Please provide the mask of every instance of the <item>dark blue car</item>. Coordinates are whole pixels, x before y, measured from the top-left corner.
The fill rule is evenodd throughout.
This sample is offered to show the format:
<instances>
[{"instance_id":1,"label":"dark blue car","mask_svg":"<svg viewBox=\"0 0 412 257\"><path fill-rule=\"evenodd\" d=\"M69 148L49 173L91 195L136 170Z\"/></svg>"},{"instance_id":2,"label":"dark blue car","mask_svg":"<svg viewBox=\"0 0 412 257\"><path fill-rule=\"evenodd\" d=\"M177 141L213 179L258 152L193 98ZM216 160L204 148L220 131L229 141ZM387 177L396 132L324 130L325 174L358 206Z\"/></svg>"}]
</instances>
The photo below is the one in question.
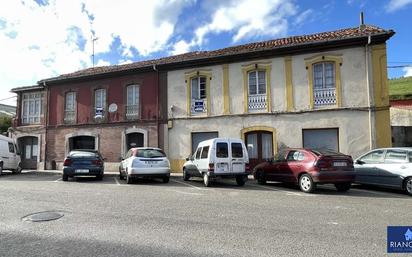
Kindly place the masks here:
<instances>
[{"instance_id":1,"label":"dark blue car","mask_svg":"<svg viewBox=\"0 0 412 257\"><path fill-rule=\"evenodd\" d=\"M64 161L63 173L62 177L63 181L67 181L69 177L82 176L95 176L99 180L103 180L104 170L104 159L98 151L92 150L72 150L68 155Z\"/></svg>"}]
</instances>

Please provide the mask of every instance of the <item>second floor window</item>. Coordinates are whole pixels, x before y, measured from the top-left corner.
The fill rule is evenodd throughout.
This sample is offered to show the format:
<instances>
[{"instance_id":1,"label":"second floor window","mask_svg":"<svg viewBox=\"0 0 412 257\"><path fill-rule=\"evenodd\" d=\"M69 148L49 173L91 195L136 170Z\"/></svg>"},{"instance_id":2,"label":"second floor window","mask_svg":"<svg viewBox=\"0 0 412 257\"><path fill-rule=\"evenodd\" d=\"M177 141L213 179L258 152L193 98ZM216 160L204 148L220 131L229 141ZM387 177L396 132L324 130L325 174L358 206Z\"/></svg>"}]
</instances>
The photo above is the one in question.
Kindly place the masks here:
<instances>
[{"instance_id":1,"label":"second floor window","mask_svg":"<svg viewBox=\"0 0 412 257\"><path fill-rule=\"evenodd\" d=\"M40 117L43 111L42 108L43 93L24 93L22 97L22 123L25 124L39 124L40 122Z\"/></svg>"},{"instance_id":2,"label":"second floor window","mask_svg":"<svg viewBox=\"0 0 412 257\"><path fill-rule=\"evenodd\" d=\"M105 115L106 103L106 89L98 89L96 90L95 91L95 116L103 116Z\"/></svg>"},{"instance_id":3,"label":"second floor window","mask_svg":"<svg viewBox=\"0 0 412 257\"><path fill-rule=\"evenodd\" d=\"M258 70L255 70L248 72L248 109L252 111L255 110L266 110L267 106L266 81L266 71Z\"/></svg>"},{"instance_id":4,"label":"second floor window","mask_svg":"<svg viewBox=\"0 0 412 257\"><path fill-rule=\"evenodd\" d=\"M206 77L202 76L198 76L200 77L195 77L191 79L191 110L192 114L197 113L205 113L207 110L207 102L206 81Z\"/></svg>"},{"instance_id":5,"label":"second floor window","mask_svg":"<svg viewBox=\"0 0 412 257\"><path fill-rule=\"evenodd\" d=\"M139 100L140 96L139 87L138 85L131 85L127 87L127 97L126 114L126 118L129 119L137 119L139 116Z\"/></svg>"},{"instance_id":6,"label":"second floor window","mask_svg":"<svg viewBox=\"0 0 412 257\"><path fill-rule=\"evenodd\" d=\"M74 123L76 118L76 93L74 92L67 92L65 96L64 122L67 123Z\"/></svg>"},{"instance_id":7,"label":"second floor window","mask_svg":"<svg viewBox=\"0 0 412 257\"><path fill-rule=\"evenodd\" d=\"M336 94L335 71L335 62L321 62L313 64L313 85L314 107L319 107L331 105L336 105Z\"/></svg>"}]
</instances>

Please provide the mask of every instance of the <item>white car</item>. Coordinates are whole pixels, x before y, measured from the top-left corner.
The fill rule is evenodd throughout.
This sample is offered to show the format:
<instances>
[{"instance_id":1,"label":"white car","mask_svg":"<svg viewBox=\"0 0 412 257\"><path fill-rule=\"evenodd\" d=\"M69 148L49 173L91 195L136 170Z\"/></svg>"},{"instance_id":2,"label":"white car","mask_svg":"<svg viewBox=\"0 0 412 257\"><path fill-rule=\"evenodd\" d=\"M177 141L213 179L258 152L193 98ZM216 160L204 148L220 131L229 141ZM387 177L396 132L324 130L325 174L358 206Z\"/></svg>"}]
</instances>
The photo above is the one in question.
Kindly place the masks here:
<instances>
[{"instance_id":1,"label":"white car","mask_svg":"<svg viewBox=\"0 0 412 257\"><path fill-rule=\"evenodd\" d=\"M386 148L376 149L369 152L356 159L354 164L356 175L355 183L366 184L380 186L390 188L405 190L408 194L412 196L412 147L399 147L397 148Z\"/></svg>"},{"instance_id":2,"label":"white car","mask_svg":"<svg viewBox=\"0 0 412 257\"><path fill-rule=\"evenodd\" d=\"M19 173L22 171L21 164L21 158L13 139L2 135L0 135L0 176L3 170L10 170L14 173Z\"/></svg>"},{"instance_id":3,"label":"white car","mask_svg":"<svg viewBox=\"0 0 412 257\"><path fill-rule=\"evenodd\" d=\"M243 186L247 180L249 172L249 162L248 153L244 143L241 139L225 138L215 138L209 140L203 141L199 143L196 151L192 157L186 159L186 162L183 167L183 178L186 182L191 177L203 177L204 184L207 188L209 186L211 181L217 178L235 178L238 185Z\"/></svg>"},{"instance_id":4,"label":"white car","mask_svg":"<svg viewBox=\"0 0 412 257\"><path fill-rule=\"evenodd\" d=\"M139 178L162 178L164 183L168 183L170 176L170 163L163 150L159 148L145 147L140 147L136 148L131 148L127 153L124 159L122 159L119 169L120 179L126 179L127 184L131 184L135 180Z\"/></svg>"}]
</instances>

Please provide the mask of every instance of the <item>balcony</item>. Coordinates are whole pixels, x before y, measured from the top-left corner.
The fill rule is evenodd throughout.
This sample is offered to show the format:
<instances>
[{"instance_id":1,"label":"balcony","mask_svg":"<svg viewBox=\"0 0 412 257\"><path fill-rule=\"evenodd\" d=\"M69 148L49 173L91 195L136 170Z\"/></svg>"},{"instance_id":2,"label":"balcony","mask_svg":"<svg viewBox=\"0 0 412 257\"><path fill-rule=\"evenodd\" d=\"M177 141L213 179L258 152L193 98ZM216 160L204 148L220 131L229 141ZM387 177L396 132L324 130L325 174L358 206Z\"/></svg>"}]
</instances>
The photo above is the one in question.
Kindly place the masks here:
<instances>
[{"instance_id":1,"label":"balcony","mask_svg":"<svg viewBox=\"0 0 412 257\"><path fill-rule=\"evenodd\" d=\"M126 108L126 119L129 120L135 120L139 118L139 106L137 105L127 105Z\"/></svg>"},{"instance_id":2,"label":"balcony","mask_svg":"<svg viewBox=\"0 0 412 257\"><path fill-rule=\"evenodd\" d=\"M336 105L336 89L334 88L326 88L316 89L315 87L314 92L314 107L317 108L321 107L326 106Z\"/></svg>"},{"instance_id":3,"label":"balcony","mask_svg":"<svg viewBox=\"0 0 412 257\"><path fill-rule=\"evenodd\" d=\"M67 111L67 109L64 113L64 123L68 124L72 124L75 123L76 117L76 112L74 111Z\"/></svg>"},{"instance_id":4,"label":"balcony","mask_svg":"<svg viewBox=\"0 0 412 257\"><path fill-rule=\"evenodd\" d=\"M199 114L206 113L207 111L207 99L205 98L203 99L192 99L191 102L191 114Z\"/></svg>"},{"instance_id":5,"label":"balcony","mask_svg":"<svg viewBox=\"0 0 412 257\"><path fill-rule=\"evenodd\" d=\"M262 110L266 110L267 108L267 95L265 94L257 94L253 95L249 95L248 98L248 109L249 111Z\"/></svg>"}]
</instances>

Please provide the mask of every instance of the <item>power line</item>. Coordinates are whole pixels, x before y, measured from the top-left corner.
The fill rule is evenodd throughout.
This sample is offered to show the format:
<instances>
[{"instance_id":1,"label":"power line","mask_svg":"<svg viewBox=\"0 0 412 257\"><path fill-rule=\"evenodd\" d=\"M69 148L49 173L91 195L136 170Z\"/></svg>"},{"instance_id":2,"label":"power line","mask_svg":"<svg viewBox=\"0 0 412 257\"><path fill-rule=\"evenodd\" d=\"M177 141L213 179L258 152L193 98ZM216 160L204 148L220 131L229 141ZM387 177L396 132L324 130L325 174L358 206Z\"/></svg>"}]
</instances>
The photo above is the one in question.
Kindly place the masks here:
<instances>
[{"instance_id":1,"label":"power line","mask_svg":"<svg viewBox=\"0 0 412 257\"><path fill-rule=\"evenodd\" d=\"M387 66L387 68L399 68L412 67L412 65L396 65L392 66Z\"/></svg>"},{"instance_id":2,"label":"power line","mask_svg":"<svg viewBox=\"0 0 412 257\"><path fill-rule=\"evenodd\" d=\"M18 97L16 96L11 96L13 97L3 98L5 99L0 99L0 101L4 101L7 100Z\"/></svg>"}]
</instances>

